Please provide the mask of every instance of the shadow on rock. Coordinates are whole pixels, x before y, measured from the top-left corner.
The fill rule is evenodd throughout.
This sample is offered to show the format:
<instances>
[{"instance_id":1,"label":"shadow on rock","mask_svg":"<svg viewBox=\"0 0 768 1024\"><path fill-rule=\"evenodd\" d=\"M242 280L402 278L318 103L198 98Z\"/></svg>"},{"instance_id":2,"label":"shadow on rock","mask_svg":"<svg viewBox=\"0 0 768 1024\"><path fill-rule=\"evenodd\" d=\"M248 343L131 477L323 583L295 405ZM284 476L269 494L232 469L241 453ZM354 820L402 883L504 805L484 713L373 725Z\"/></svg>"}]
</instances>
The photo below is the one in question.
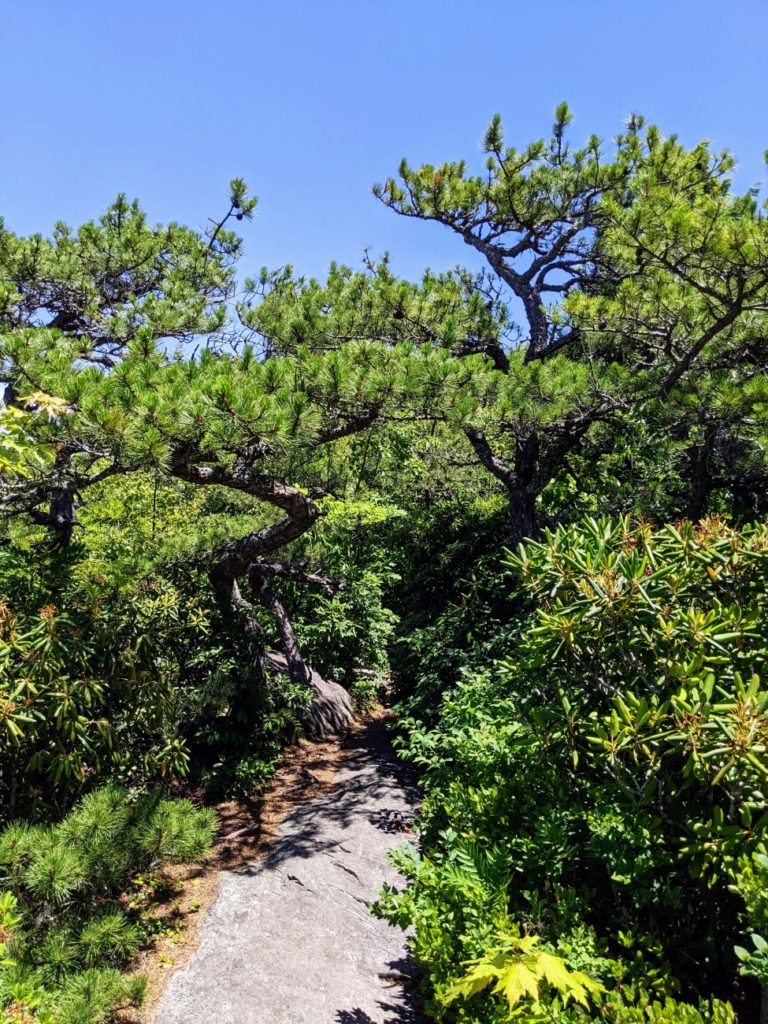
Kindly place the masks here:
<instances>
[{"instance_id":1,"label":"shadow on rock","mask_svg":"<svg viewBox=\"0 0 768 1024\"><path fill-rule=\"evenodd\" d=\"M379 1021L375 1020L367 1013L359 1008L355 1008L351 1010L338 1010L336 1017L336 1024L422 1024L423 1019L412 1009L382 1002L380 1005L382 1010L387 1016Z\"/></svg>"},{"instance_id":2,"label":"shadow on rock","mask_svg":"<svg viewBox=\"0 0 768 1024\"><path fill-rule=\"evenodd\" d=\"M418 1002L416 990L418 986L419 972L410 954L388 962L392 984L402 991L406 998L406 1004L381 1001L377 1002L384 1016L375 1019L358 1007L351 1010L339 1010L336 1014L335 1024L424 1024L424 1018L417 1008Z\"/></svg>"},{"instance_id":3,"label":"shadow on rock","mask_svg":"<svg viewBox=\"0 0 768 1024\"><path fill-rule=\"evenodd\" d=\"M406 833L411 832L415 816L398 808L383 808L369 815L369 821L378 829L389 834Z\"/></svg>"},{"instance_id":4,"label":"shadow on rock","mask_svg":"<svg viewBox=\"0 0 768 1024\"><path fill-rule=\"evenodd\" d=\"M408 832L413 818L412 810L418 801L411 771L393 761L385 723L377 719L349 736L345 744L349 752L332 790L325 797L295 809L283 833L276 842L263 864L255 868L251 866L241 869L242 874L252 874L256 870L271 870L289 858L308 858L339 848L339 831L352 823L366 803L384 802L393 806L371 813L370 822L388 833Z\"/></svg>"}]
</instances>

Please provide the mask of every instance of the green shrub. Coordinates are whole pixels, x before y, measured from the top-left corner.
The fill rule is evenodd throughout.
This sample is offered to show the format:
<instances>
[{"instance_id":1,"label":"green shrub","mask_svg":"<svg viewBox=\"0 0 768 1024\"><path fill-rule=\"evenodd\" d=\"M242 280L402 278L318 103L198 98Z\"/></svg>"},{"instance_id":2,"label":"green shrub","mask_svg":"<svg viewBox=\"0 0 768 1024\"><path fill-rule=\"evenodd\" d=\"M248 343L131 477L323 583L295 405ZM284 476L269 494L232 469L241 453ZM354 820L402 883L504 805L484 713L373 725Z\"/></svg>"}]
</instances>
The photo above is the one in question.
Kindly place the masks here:
<instances>
[{"instance_id":1,"label":"green shrub","mask_svg":"<svg viewBox=\"0 0 768 1024\"><path fill-rule=\"evenodd\" d=\"M384 540L388 528L405 514L397 507L373 500L340 501L327 497L322 503L323 513L317 529L306 543L304 553L312 564L321 566L324 573L340 586L331 593L296 587L286 589L295 617L296 630L306 659L322 676L337 681L351 689L359 687L360 671L372 673L383 679L389 672L389 646L394 635L397 617L387 605L386 593L400 578L393 567L393 556Z\"/></svg>"},{"instance_id":2,"label":"green shrub","mask_svg":"<svg viewBox=\"0 0 768 1024\"><path fill-rule=\"evenodd\" d=\"M141 588L119 591L78 577L86 555L77 545L65 552L44 548L28 552L16 546L0 547L0 786L1 816L45 811L46 803L60 806L106 777L118 777L135 784L186 773L189 753L178 733L177 707L181 665L189 649L202 644L207 624L200 602L187 600L168 581L146 580Z\"/></svg>"},{"instance_id":3,"label":"green shrub","mask_svg":"<svg viewBox=\"0 0 768 1024\"><path fill-rule=\"evenodd\" d=\"M462 978L461 963L483 959L501 934L536 934L572 970L581 970L607 988L600 1020L730 1020L724 1003L698 1009L689 1001L699 992L730 999L739 965L734 949L746 931L765 928L763 857L768 856L767 748L768 694L760 679L767 677L768 528L762 524L737 531L716 519L657 530L621 519L561 528L508 560L537 605L535 619L507 632L508 654L490 669L465 672L459 684L445 693L435 727L414 715L407 719L407 754L423 770L422 854L400 852L395 859L409 880L404 892L385 891L378 910L395 923L414 926L413 952L426 973L431 1010L438 1021L511 1020L498 998L481 991L460 1006L445 997ZM549 1009L558 1020L580 1019L578 1007L556 1008L554 997Z\"/></svg>"},{"instance_id":4,"label":"green shrub","mask_svg":"<svg viewBox=\"0 0 768 1024\"><path fill-rule=\"evenodd\" d=\"M215 826L215 816L211 810L198 810L185 800L164 800L158 791L134 797L113 786L90 792L59 824L31 826L25 823L12 824L0 834L0 877L7 890L0 900L0 932L9 931L8 957L0 969L0 1008L25 1005L36 1019L54 1024L88 1024L111 1020L114 1008L139 1002L143 991L143 981L123 977L118 970L137 953L143 937L138 918L122 906L119 898L135 873L172 861L196 860L209 848Z\"/></svg>"}]
</instances>

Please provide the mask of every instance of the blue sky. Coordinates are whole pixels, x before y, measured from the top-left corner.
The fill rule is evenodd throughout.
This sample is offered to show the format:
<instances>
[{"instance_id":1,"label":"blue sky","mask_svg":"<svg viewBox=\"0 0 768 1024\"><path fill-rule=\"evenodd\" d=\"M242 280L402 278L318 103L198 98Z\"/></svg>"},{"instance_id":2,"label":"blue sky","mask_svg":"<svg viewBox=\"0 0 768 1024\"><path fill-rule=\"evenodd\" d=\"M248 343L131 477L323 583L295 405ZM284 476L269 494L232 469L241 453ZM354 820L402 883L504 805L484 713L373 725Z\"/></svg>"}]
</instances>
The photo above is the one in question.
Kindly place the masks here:
<instances>
[{"instance_id":1,"label":"blue sky","mask_svg":"<svg viewBox=\"0 0 768 1024\"><path fill-rule=\"evenodd\" d=\"M373 200L369 186L394 171L402 155L413 163L461 158L479 161L483 129L496 110L503 115L509 141L520 145L548 131L553 107L565 98L577 115L572 133L578 141L594 131L610 139L630 111L638 111L691 144L703 137L734 151L739 159L738 185L744 188L764 177L763 153L768 141L768 0L570 0L488 2L368 0L154 0L0 0L0 88L3 142L0 151L0 213L16 232L47 231L58 218L75 224L98 214L119 190L140 199L153 221L174 219L199 226L223 209L229 177L243 175L260 198L257 218L246 229L246 271L291 262L300 271L320 276L331 259L356 264L365 245L392 252L398 272L413 277L425 266L444 269L470 256L464 245L440 227L400 219Z\"/></svg>"}]
</instances>

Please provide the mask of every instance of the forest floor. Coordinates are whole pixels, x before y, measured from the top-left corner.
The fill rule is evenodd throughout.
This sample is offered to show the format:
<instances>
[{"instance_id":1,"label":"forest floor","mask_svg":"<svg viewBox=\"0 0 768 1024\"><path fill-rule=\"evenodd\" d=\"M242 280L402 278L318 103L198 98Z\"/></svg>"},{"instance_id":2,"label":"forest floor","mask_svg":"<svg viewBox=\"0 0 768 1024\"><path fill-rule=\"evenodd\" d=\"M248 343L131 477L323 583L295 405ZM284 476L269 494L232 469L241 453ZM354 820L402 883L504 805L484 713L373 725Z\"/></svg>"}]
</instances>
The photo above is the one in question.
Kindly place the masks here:
<instances>
[{"instance_id":1,"label":"forest floor","mask_svg":"<svg viewBox=\"0 0 768 1024\"><path fill-rule=\"evenodd\" d=\"M149 978L149 1000L142 1017L125 1018L150 1024L414 1024L421 1019L414 1006L414 983L401 932L370 916L367 903L376 897L383 883L399 880L386 860L386 851L409 834L416 801L414 787L392 753L383 713L356 725L342 740L302 745L292 752L263 795L249 802L220 806L221 829L212 855L205 864L179 869L169 883L176 887L167 933L136 968Z\"/></svg>"}]
</instances>

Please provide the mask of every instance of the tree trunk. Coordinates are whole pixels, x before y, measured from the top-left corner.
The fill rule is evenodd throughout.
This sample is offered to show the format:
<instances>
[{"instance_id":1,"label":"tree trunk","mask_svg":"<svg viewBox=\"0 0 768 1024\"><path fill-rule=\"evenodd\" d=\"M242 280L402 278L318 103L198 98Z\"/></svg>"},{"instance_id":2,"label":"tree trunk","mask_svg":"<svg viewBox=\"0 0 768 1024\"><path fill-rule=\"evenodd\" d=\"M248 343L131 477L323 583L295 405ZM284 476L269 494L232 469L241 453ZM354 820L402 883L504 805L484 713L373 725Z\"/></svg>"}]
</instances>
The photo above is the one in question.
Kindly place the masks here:
<instances>
[{"instance_id":1,"label":"tree trunk","mask_svg":"<svg viewBox=\"0 0 768 1024\"><path fill-rule=\"evenodd\" d=\"M507 491L509 502L509 518L510 540L512 545L516 545L528 539L535 539L538 535L535 504L536 500L536 495L527 490L508 486Z\"/></svg>"},{"instance_id":2,"label":"tree trunk","mask_svg":"<svg viewBox=\"0 0 768 1024\"><path fill-rule=\"evenodd\" d=\"M465 433L481 464L504 485L509 501L510 542L515 545L526 539L533 538L537 536L536 511L536 500L541 488L539 466L540 441L534 431L527 439L517 441L514 468L506 462L493 451L484 433L476 428L467 427Z\"/></svg>"},{"instance_id":3,"label":"tree trunk","mask_svg":"<svg viewBox=\"0 0 768 1024\"><path fill-rule=\"evenodd\" d=\"M56 543L63 547L68 546L71 542L76 522L74 497L70 490L61 488L53 492L50 505L51 523L51 529Z\"/></svg>"},{"instance_id":4,"label":"tree trunk","mask_svg":"<svg viewBox=\"0 0 768 1024\"><path fill-rule=\"evenodd\" d=\"M288 674L292 682L302 685L311 685L311 672L303 659L294 629L285 608L274 592L268 585L265 579L255 574L250 574L250 580L253 596L258 602L271 611L275 618L281 638L281 646L286 659Z\"/></svg>"},{"instance_id":5,"label":"tree trunk","mask_svg":"<svg viewBox=\"0 0 768 1024\"><path fill-rule=\"evenodd\" d=\"M708 428L701 442L693 445L687 450L689 489L688 498L684 512L685 517L694 521L700 520L707 514L710 494L713 489L713 478L711 468L717 430L715 426Z\"/></svg>"},{"instance_id":6,"label":"tree trunk","mask_svg":"<svg viewBox=\"0 0 768 1024\"><path fill-rule=\"evenodd\" d=\"M44 511L36 507L30 511L30 515L34 522L47 527L52 543L59 547L65 547L69 545L72 539L74 528L78 523L75 516L75 502L73 492L67 488L60 487L53 489L50 493L49 511Z\"/></svg>"},{"instance_id":7,"label":"tree trunk","mask_svg":"<svg viewBox=\"0 0 768 1024\"><path fill-rule=\"evenodd\" d=\"M253 607L250 602L243 598L237 580L223 572L217 565L210 572L211 585L220 610L223 622L228 623L235 621L247 639L248 659L254 668L256 679L262 679L265 674L265 661L266 647L263 629L255 615ZM258 695L250 686L245 685L232 695L230 705L230 714L245 713L245 721L255 720L259 704Z\"/></svg>"},{"instance_id":8,"label":"tree trunk","mask_svg":"<svg viewBox=\"0 0 768 1024\"><path fill-rule=\"evenodd\" d=\"M352 722L353 714L352 702L349 693L337 683L323 679L307 665L302 656L296 635L285 607L266 582L256 571L249 575L254 596L264 607L268 607L275 617L280 634L286 671L292 682L308 686L313 692L312 702L305 716L305 725L310 735L317 739L325 739L346 730ZM271 658L272 663L280 671L282 667L279 659Z\"/></svg>"}]
</instances>

